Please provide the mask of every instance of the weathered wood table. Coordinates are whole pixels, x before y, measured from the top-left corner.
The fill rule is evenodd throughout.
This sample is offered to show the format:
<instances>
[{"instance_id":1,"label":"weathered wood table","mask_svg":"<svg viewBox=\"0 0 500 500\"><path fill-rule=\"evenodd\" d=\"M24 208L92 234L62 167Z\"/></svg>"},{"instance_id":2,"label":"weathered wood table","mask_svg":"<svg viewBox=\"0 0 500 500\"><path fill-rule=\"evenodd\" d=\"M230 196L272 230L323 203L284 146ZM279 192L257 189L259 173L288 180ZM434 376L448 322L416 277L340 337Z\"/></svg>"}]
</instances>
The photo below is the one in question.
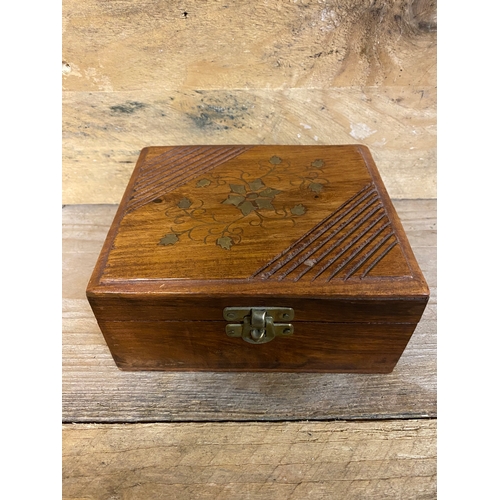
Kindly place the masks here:
<instances>
[{"instance_id":1,"label":"weathered wood table","mask_svg":"<svg viewBox=\"0 0 500 500\"><path fill-rule=\"evenodd\" d=\"M431 298L422 320L394 372L388 375L331 374L195 373L123 372L116 368L85 297L85 288L117 206L103 205L73 205L63 207L63 499L241 499L304 499L427 499L436 498L436 200L407 200L394 202L431 291Z\"/></svg>"}]
</instances>

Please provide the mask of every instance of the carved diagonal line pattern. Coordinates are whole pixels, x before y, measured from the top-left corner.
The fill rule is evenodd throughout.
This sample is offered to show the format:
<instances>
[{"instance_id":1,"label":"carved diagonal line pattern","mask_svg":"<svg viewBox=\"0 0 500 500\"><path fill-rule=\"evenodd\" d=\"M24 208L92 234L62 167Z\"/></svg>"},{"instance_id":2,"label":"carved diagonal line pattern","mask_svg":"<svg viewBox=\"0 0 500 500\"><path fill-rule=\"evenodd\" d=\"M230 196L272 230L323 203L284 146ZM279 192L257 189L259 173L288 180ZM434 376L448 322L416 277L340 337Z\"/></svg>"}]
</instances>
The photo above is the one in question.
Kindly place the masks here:
<instances>
[{"instance_id":1,"label":"carved diagonal line pattern","mask_svg":"<svg viewBox=\"0 0 500 500\"><path fill-rule=\"evenodd\" d=\"M127 214L152 201L156 198L188 182L194 178L211 170L227 161L236 157L248 150L253 146L217 147L210 147L204 146L195 148L191 147L179 147L166 152L144 163L141 168L141 172L137 182L134 187L127 209Z\"/></svg>"},{"instance_id":2,"label":"carved diagonal line pattern","mask_svg":"<svg viewBox=\"0 0 500 500\"><path fill-rule=\"evenodd\" d=\"M340 279L346 280L355 276L362 279L398 244L383 205L373 184L369 184L362 189L285 250L263 266L252 277L256 278L298 281L302 279L325 281Z\"/></svg>"}]
</instances>

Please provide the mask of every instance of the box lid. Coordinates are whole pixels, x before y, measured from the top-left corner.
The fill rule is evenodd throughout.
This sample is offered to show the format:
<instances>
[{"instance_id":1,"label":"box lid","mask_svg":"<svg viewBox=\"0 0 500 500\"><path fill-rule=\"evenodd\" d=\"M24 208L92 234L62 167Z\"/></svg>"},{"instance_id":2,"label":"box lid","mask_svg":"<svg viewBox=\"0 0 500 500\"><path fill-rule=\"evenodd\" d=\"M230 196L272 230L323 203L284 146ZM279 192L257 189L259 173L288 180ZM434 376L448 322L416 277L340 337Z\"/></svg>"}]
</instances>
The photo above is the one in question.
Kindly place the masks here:
<instances>
[{"instance_id":1,"label":"box lid","mask_svg":"<svg viewBox=\"0 0 500 500\"><path fill-rule=\"evenodd\" d=\"M427 299L429 291L368 149L359 145L331 146L267 146L196 146L150 147L142 151L110 231L88 288L88 294L113 294L171 297L225 297L318 299L403 298Z\"/></svg>"}]
</instances>

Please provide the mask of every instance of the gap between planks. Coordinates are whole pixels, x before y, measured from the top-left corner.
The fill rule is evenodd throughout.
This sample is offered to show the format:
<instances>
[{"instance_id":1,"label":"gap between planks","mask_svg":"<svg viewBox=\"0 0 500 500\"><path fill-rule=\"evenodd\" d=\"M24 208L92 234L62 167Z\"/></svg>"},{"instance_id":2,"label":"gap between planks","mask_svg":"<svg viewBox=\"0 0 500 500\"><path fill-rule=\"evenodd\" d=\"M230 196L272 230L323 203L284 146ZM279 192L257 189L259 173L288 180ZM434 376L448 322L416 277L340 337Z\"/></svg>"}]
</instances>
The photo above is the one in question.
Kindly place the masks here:
<instances>
[{"instance_id":1,"label":"gap between planks","mask_svg":"<svg viewBox=\"0 0 500 500\"><path fill-rule=\"evenodd\" d=\"M323 419L319 418L297 419L255 420L238 420L237 423L252 424L260 424L267 423L271 424L294 423L364 423L377 421L378 422L411 421L437 421L437 415L427 416L424 415L416 417L411 415L400 415L393 417L369 418L327 418ZM77 421L61 421L64 426L68 425L83 426L87 425L92 426L101 425L105 426L110 425L143 425L166 424L174 423L177 424L220 424L235 423L235 420L188 420L164 422L156 420L132 421L87 421L83 422Z\"/></svg>"}]
</instances>

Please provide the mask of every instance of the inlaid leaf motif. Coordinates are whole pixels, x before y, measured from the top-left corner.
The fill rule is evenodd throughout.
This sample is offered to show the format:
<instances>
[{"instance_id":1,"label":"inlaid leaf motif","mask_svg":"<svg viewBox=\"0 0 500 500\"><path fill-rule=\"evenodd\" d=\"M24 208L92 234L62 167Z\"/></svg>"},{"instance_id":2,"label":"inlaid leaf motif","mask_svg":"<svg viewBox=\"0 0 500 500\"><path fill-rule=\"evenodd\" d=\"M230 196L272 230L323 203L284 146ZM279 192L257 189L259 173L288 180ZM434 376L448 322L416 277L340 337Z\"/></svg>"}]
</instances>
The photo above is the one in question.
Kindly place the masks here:
<instances>
[{"instance_id":1,"label":"inlaid leaf motif","mask_svg":"<svg viewBox=\"0 0 500 500\"><path fill-rule=\"evenodd\" d=\"M190 207L192 204L192 202L187 198L183 198L178 202L177 206L182 209L186 209Z\"/></svg>"},{"instance_id":2,"label":"inlaid leaf motif","mask_svg":"<svg viewBox=\"0 0 500 500\"><path fill-rule=\"evenodd\" d=\"M256 198L255 202L259 209L270 210L275 210L275 208L272 204L272 200L268 198Z\"/></svg>"},{"instance_id":3,"label":"inlaid leaf motif","mask_svg":"<svg viewBox=\"0 0 500 500\"><path fill-rule=\"evenodd\" d=\"M251 182L249 182L249 185L252 191L257 191L263 187L265 187L265 186L261 179L256 179L255 181Z\"/></svg>"},{"instance_id":4,"label":"inlaid leaf motif","mask_svg":"<svg viewBox=\"0 0 500 500\"><path fill-rule=\"evenodd\" d=\"M241 211L244 216L245 216L252 212L255 208L251 201L246 201L237 207L241 210Z\"/></svg>"},{"instance_id":5,"label":"inlaid leaf motif","mask_svg":"<svg viewBox=\"0 0 500 500\"><path fill-rule=\"evenodd\" d=\"M227 199L222 202L225 204L231 204L237 206L245 200L245 199L243 196L235 195L230 194Z\"/></svg>"},{"instance_id":6,"label":"inlaid leaf motif","mask_svg":"<svg viewBox=\"0 0 500 500\"><path fill-rule=\"evenodd\" d=\"M309 189L314 192L319 193L323 188L323 184L319 183L312 183L309 185Z\"/></svg>"},{"instance_id":7,"label":"inlaid leaf motif","mask_svg":"<svg viewBox=\"0 0 500 500\"><path fill-rule=\"evenodd\" d=\"M230 250L231 246L233 245L233 241L230 237L226 236L225 236L217 239L217 245L226 250Z\"/></svg>"},{"instance_id":8,"label":"inlaid leaf motif","mask_svg":"<svg viewBox=\"0 0 500 500\"><path fill-rule=\"evenodd\" d=\"M266 188L266 189L262 191L259 193L259 197L264 198L273 198L277 195L281 193L281 191L274 189L270 188Z\"/></svg>"},{"instance_id":9,"label":"inlaid leaf motif","mask_svg":"<svg viewBox=\"0 0 500 500\"><path fill-rule=\"evenodd\" d=\"M285 196L288 190L295 192L297 187L318 193L324 190L330 184L322 170L325 164L324 160L320 159L306 161L302 174L294 177L292 172L283 172L279 164L291 165L292 158L284 160L275 154L269 158L266 169L260 160L258 170L241 171L237 170L218 176L213 173L203 173L204 177L195 179L195 188L211 188L197 190L196 195L189 193L192 200L186 197L170 199L166 197L154 201L165 201L169 205L165 213L170 218L170 233L164 235L158 243L165 246L188 240L202 242L206 244L215 244L225 250L230 250L233 245L238 245L245 240L244 226L262 227L264 231L268 230L267 223L271 221L295 224L297 216L302 216L309 210L302 204L293 204L300 200ZM218 202L235 208L212 210L214 193ZM290 174L291 178L281 175L285 173ZM283 191L273 188L278 185Z\"/></svg>"},{"instance_id":10,"label":"inlaid leaf motif","mask_svg":"<svg viewBox=\"0 0 500 500\"><path fill-rule=\"evenodd\" d=\"M242 185L230 184L230 187L231 191L232 191L239 194L246 194L246 190L244 185Z\"/></svg>"},{"instance_id":11,"label":"inlaid leaf motif","mask_svg":"<svg viewBox=\"0 0 500 500\"><path fill-rule=\"evenodd\" d=\"M211 183L212 182L208 179L204 178L205 179L201 179L197 182L196 187L200 188L202 187L206 187L210 185Z\"/></svg>"},{"instance_id":12,"label":"inlaid leaf motif","mask_svg":"<svg viewBox=\"0 0 500 500\"><path fill-rule=\"evenodd\" d=\"M172 245L179 241L179 239L177 235L173 233L171 233L166 235L160 240L160 244L165 246L168 245Z\"/></svg>"},{"instance_id":13,"label":"inlaid leaf motif","mask_svg":"<svg viewBox=\"0 0 500 500\"><path fill-rule=\"evenodd\" d=\"M301 204L297 204L299 205L295 205L291 210L291 213L295 215L302 215L306 213L306 208Z\"/></svg>"}]
</instances>

